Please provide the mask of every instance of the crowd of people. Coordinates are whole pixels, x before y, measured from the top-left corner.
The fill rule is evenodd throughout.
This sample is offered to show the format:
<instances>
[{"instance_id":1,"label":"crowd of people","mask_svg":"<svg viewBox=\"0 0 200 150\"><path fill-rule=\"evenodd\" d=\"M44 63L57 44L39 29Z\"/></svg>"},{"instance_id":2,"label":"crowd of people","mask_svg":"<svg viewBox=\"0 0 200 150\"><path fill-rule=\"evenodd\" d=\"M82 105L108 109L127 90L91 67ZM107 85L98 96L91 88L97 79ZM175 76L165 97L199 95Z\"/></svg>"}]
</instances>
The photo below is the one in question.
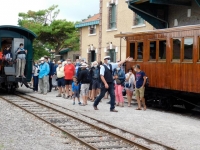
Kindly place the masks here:
<instances>
[{"instance_id":1,"label":"crowd of people","mask_svg":"<svg viewBox=\"0 0 200 150\"><path fill-rule=\"evenodd\" d=\"M90 64L92 65L87 64L83 59L77 59L76 62L72 62L70 58L63 61L50 61L49 56L44 56L38 61L34 63L32 72L33 78L33 91L45 95L49 92L54 88L59 91L56 97L61 97L65 99L73 99L73 105L77 104L75 103L77 98L77 103L81 106L85 106L88 104L88 100L95 103L93 105L94 110L98 110L98 105L101 100L105 97L106 93L109 95L110 99L109 103L111 112L117 112L114 106L119 106L124 107L124 96L122 91L126 91L127 98L128 102L128 107L131 107L131 102L134 90L135 92L138 104L138 108L135 110L141 110L143 105L143 109L146 110L144 95L146 79L146 76L144 72L140 70L140 66L136 65L129 69L126 74L124 70L121 65L127 61L131 61L133 58L127 58L126 60L115 63L110 63L110 56L104 57L104 62L99 62L95 61Z\"/></svg>"}]
</instances>

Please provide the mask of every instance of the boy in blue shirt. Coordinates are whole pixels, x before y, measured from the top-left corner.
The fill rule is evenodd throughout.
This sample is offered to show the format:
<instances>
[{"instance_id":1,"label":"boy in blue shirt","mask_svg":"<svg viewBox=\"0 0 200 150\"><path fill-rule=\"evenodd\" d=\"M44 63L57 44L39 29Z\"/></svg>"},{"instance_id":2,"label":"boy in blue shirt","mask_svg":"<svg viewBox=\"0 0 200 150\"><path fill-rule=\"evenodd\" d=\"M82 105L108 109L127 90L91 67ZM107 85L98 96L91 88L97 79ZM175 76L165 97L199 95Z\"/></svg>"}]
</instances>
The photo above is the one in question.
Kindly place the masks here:
<instances>
[{"instance_id":1,"label":"boy in blue shirt","mask_svg":"<svg viewBox=\"0 0 200 150\"><path fill-rule=\"evenodd\" d=\"M75 98L79 98L78 99L79 104L78 102L79 106L81 104L80 99L80 95L79 91L80 87L80 84L79 84L76 76L74 76L73 79L72 87L73 101L73 105L75 105Z\"/></svg>"}]
</instances>

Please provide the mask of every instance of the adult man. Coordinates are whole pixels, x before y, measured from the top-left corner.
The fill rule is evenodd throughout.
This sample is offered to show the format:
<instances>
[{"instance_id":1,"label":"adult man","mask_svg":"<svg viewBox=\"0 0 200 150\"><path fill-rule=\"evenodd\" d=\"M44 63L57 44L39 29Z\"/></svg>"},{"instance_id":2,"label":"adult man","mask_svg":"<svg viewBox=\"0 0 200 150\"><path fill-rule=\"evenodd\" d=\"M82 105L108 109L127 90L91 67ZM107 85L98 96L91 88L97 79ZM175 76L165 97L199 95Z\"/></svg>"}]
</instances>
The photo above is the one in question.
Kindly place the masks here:
<instances>
[{"instance_id":1,"label":"adult man","mask_svg":"<svg viewBox=\"0 0 200 150\"><path fill-rule=\"evenodd\" d=\"M39 84L40 92L38 93L46 95L47 93L48 80L49 76L48 75L50 70L49 66L47 62L45 62L45 58L43 57L40 59L41 63L39 69Z\"/></svg>"},{"instance_id":2,"label":"adult man","mask_svg":"<svg viewBox=\"0 0 200 150\"><path fill-rule=\"evenodd\" d=\"M19 47L15 52L15 53L17 57L16 61L17 59L16 70L16 77L23 76L21 77L25 77L24 75L24 71L26 62L26 58L27 50L26 50L23 48L24 44L22 43L20 43Z\"/></svg>"},{"instance_id":3,"label":"adult man","mask_svg":"<svg viewBox=\"0 0 200 150\"><path fill-rule=\"evenodd\" d=\"M115 99L114 88L113 77L112 73L114 69L118 67L119 64L123 64L126 61L130 61L133 59L128 57L125 61L122 61L118 63L111 63L110 65L110 56L106 56L105 58L104 56L104 65L101 65L100 68L100 75L102 83L101 84L101 90L100 95L96 98L94 103L93 106L95 110L98 110L97 106L101 100L104 96L107 91L109 92L111 98L110 103L111 107L110 105L110 111L113 112L117 112L119 111L115 110Z\"/></svg>"},{"instance_id":4,"label":"adult man","mask_svg":"<svg viewBox=\"0 0 200 150\"><path fill-rule=\"evenodd\" d=\"M135 110L141 110L141 104L140 100L141 100L143 105L143 109L146 110L146 108L144 96L145 86L146 80L146 76L144 72L140 70L140 65L135 65L134 69L136 73L136 89L135 89L137 101L138 103L138 108Z\"/></svg>"},{"instance_id":5,"label":"adult man","mask_svg":"<svg viewBox=\"0 0 200 150\"><path fill-rule=\"evenodd\" d=\"M74 64L71 63L71 59L67 59L67 63L64 68L65 76L65 85L67 97L65 98L72 98L72 90L71 92L72 86L73 77L75 74L75 68ZM70 88L70 92L69 90Z\"/></svg>"},{"instance_id":6,"label":"adult man","mask_svg":"<svg viewBox=\"0 0 200 150\"><path fill-rule=\"evenodd\" d=\"M90 75L92 79L92 90L91 99L93 102L99 92L100 84L100 66L99 68L98 64L96 60L94 63L93 61L93 66L90 71Z\"/></svg>"},{"instance_id":7,"label":"adult man","mask_svg":"<svg viewBox=\"0 0 200 150\"><path fill-rule=\"evenodd\" d=\"M44 56L45 60L49 65L50 70L48 76L49 76L48 83L48 92L51 92L52 88L52 78L54 74L54 64L51 62L49 57L48 56Z\"/></svg>"}]
</instances>

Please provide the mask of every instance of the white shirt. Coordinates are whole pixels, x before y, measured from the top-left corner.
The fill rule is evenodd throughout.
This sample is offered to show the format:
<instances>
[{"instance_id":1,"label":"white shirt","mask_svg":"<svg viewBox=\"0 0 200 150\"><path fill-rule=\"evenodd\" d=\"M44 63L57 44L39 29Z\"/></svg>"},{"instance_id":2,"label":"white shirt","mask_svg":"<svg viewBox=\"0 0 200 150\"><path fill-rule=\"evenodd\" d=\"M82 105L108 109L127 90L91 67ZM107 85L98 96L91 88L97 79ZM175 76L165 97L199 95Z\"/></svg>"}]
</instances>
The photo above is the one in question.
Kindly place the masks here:
<instances>
[{"instance_id":1,"label":"white shirt","mask_svg":"<svg viewBox=\"0 0 200 150\"><path fill-rule=\"evenodd\" d=\"M103 66L105 65L107 66L108 68L109 69L110 69L110 65L109 64L104 64L104 65L103 65L100 66L100 75L104 76L105 72L105 67ZM119 64L117 63L110 63L112 67L112 71L114 71L114 69L118 67Z\"/></svg>"}]
</instances>

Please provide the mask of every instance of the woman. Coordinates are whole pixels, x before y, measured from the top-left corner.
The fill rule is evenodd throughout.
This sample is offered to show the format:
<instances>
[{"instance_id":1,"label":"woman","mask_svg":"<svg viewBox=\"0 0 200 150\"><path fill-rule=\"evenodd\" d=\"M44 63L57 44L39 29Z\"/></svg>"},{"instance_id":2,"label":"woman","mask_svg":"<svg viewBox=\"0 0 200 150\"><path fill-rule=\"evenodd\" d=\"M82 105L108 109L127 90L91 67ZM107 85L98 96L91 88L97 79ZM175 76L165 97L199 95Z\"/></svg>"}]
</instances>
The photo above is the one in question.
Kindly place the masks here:
<instances>
[{"instance_id":1,"label":"woman","mask_svg":"<svg viewBox=\"0 0 200 150\"><path fill-rule=\"evenodd\" d=\"M37 61L36 61L33 67L33 88L34 92L38 92L38 79L39 81L38 77L39 73L38 75L39 66Z\"/></svg>"},{"instance_id":2,"label":"woman","mask_svg":"<svg viewBox=\"0 0 200 150\"><path fill-rule=\"evenodd\" d=\"M65 81L64 76L65 78L64 66L62 66L62 62L60 61L57 62L58 66L56 69L57 81L57 85L59 90L58 91L58 95L55 97L61 97L66 98L65 91ZM63 92L63 97L62 95Z\"/></svg>"},{"instance_id":3,"label":"woman","mask_svg":"<svg viewBox=\"0 0 200 150\"><path fill-rule=\"evenodd\" d=\"M128 71L129 72L125 75L126 81L125 82L125 86L128 102L128 107L132 106L131 105L131 102L133 94L135 83L135 77L133 73L133 69L131 67Z\"/></svg>"},{"instance_id":4,"label":"woman","mask_svg":"<svg viewBox=\"0 0 200 150\"><path fill-rule=\"evenodd\" d=\"M115 76L113 77L115 80L115 92L116 102L116 106L119 106L124 107L124 99L122 93L123 86L122 86L124 83L125 78L125 74L123 70L122 71L120 63L116 69L115 68L113 75Z\"/></svg>"}]
</instances>

